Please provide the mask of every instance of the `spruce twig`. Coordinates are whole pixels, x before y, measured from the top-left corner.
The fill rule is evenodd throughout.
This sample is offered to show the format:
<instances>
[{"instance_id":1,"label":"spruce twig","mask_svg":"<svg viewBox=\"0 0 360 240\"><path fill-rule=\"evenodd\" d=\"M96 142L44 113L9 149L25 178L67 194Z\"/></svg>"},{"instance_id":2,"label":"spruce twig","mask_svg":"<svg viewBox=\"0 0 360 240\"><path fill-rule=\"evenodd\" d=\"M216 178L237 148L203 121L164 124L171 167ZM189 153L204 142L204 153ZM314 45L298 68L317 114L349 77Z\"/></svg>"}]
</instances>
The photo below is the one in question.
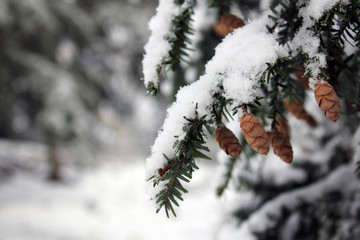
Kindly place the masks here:
<instances>
[{"instance_id":1,"label":"spruce twig","mask_svg":"<svg viewBox=\"0 0 360 240\"><path fill-rule=\"evenodd\" d=\"M186 135L183 140L176 141L174 145L175 151L175 156L173 159L169 159L164 155L167 159L168 163L165 167L158 169L157 176L153 176L147 181L152 180L155 186L162 181L168 181L164 189L159 192L156 196L156 201L159 206L157 213L164 205L166 214L169 218L169 210L176 216L172 203L179 207L179 205L176 199L183 200L182 193L187 193L187 191L181 184L180 180L187 182L189 182L192 177L192 172L198 168L195 162L195 158L211 159L202 151L208 152L209 150L205 145L203 127L209 128L208 127L209 120L206 120L206 115L199 117L197 111L195 111L195 118L192 119L186 118L187 122L183 128L186 133Z\"/></svg>"}]
</instances>

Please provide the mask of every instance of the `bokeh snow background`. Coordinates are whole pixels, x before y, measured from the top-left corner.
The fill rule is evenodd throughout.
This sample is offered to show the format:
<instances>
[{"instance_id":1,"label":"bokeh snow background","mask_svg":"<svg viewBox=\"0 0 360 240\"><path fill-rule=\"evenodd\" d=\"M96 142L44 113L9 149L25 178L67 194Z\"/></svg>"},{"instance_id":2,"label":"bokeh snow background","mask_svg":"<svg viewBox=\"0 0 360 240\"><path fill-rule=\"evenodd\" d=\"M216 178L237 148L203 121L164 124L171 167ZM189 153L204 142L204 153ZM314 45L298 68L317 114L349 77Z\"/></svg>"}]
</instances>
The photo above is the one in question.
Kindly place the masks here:
<instances>
[{"instance_id":1,"label":"bokeh snow background","mask_svg":"<svg viewBox=\"0 0 360 240\"><path fill-rule=\"evenodd\" d=\"M214 169L211 162L200 162L201 171L197 172L188 188L190 193L185 196L185 200L177 211L179 217L167 219L163 211L157 214L146 193L146 187L144 175L145 156L137 155L135 149L123 149L124 146L103 155L101 164L95 168L90 168L80 174L73 169L67 169L67 181L60 183L53 183L46 180L46 173L41 169L46 169L44 154L45 148L41 145L29 143L10 143L6 141L0 141L0 155L2 164L8 164L10 178L0 179L0 240L7 240L137 240L144 239L148 240L168 237L175 240L192 239L214 239L221 221L222 211L221 203L216 197L211 184Z\"/></svg>"}]
</instances>

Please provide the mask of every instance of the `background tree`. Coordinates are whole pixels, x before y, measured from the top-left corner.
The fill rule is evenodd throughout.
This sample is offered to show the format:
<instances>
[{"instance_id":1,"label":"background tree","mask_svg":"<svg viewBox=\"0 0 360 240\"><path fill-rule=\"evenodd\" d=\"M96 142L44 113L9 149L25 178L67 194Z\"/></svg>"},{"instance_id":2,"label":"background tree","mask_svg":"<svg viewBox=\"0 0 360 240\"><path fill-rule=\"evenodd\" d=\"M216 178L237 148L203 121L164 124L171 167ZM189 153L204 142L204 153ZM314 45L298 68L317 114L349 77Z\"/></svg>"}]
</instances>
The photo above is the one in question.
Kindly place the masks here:
<instances>
[{"instance_id":1,"label":"background tree","mask_svg":"<svg viewBox=\"0 0 360 240\"><path fill-rule=\"evenodd\" d=\"M137 18L146 17L150 8L138 9L139 4L151 5L151 3L135 2L131 4L124 1L92 1L52 1L42 0L20 1L5 0L0 2L0 116L0 137L13 140L27 140L45 142L48 148L49 170L49 178L55 180L62 178L59 148L65 147L68 151L72 150L82 154L77 157L83 163L88 162L94 154L104 142L110 142L112 132L119 129L119 122L127 121L125 116L133 115L135 103L139 108L138 102L129 100L129 95L133 98L141 93L137 90L140 68L137 63L142 57L142 44L144 36L130 30L137 24L129 14L139 13ZM127 85L126 91L123 85Z\"/></svg>"},{"instance_id":2,"label":"background tree","mask_svg":"<svg viewBox=\"0 0 360 240\"><path fill-rule=\"evenodd\" d=\"M196 162L199 158L208 159L207 136L214 133L220 146L230 157L220 153L219 178L217 182L217 192L219 196L232 190L237 192L236 198L228 200L229 218L220 230L219 239L335 239L359 239L359 207L358 203L359 181L355 163L359 161L360 138L359 119L360 90L359 85L359 1L295 1L209 1L210 10L198 1L185 0L159 1L157 12L149 24L152 34L145 48L146 53L143 62L145 86L152 95L157 94L165 75L180 65L190 83L197 78L187 73L191 68L185 62L200 60L189 53L189 48L198 49L198 35L213 25L217 34L225 37L215 50L215 54L207 64L198 80L179 90L152 148L152 154L147 160L147 178L150 185L150 195L159 212L163 206L168 217L170 211L175 215L174 205L178 206L187 191L183 182L189 182L194 171L198 169ZM199 13L209 11L213 17L206 20ZM267 6L269 10L261 12ZM177 79L170 75L169 79Z\"/></svg>"}]
</instances>

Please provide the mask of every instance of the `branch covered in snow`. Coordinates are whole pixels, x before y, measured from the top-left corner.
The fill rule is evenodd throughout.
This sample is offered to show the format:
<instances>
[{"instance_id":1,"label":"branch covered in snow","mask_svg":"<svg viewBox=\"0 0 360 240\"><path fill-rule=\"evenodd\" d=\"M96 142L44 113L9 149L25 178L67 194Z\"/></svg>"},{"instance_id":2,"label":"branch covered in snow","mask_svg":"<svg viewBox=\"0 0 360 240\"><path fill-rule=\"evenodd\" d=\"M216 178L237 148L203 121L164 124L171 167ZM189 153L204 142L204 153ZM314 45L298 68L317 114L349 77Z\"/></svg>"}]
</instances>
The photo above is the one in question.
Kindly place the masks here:
<instances>
[{"instance_id":1,"label":"branch covered in snow","mask_svg":"<svg viewBox=\"0 0 360 240\"><path fill-rule=\"evenodd\" d=\"M344 194L348 194L354 191L359 191L358 181L353 179L357 178L353 173L353 164L347 164L349 165L343 166L336 170L329 176L322 180L314 184L291 192L285 193L274 199L268 202L258 210L253 213L249 219L243 222L239 229L231 234L231 239L237 239L241 238L252 239L257 239L255 236L256 232L263 232L275 225L282 215L281 213L284 208L289 211L293 211L299 207L305 202L311 203L325 195L325 194L336 190L341 192ZM229 239L225 228L221 234L220 232L220 239ZM221 237L224 233L226 236Z\"/></svg>"},{"instance_id":2,"label":"branch covered in snow","mask_svg":"<svg viewBox=\"0 0 360 240\"><path fill-rule=\"evenodd\" d=\"M193 12L193 0L160 0L156 15L150 20L149 27L152 32L148 42L145 46L145 55L143 61L144 83L150 94L156 95L160 86L160 75L163 68L169 66L173 71L183 58L183 55L188 55L185 51L188 45L189 41L188 35L191 31L190 23Z\"/></svg>"},{"instance_id":3,"label":"branch covered in snow","mask_svg":"<svg viewBox=\"0 0 360 240\"><path fill-rule=\"evenodd\" d=\"M316 83L323 78L322 72L326 66L326 53L321 52L321 26L330 9L345 3L341 1L310 1L306 6L303 2L291 1L284 1L289 4L283 4L270 11L263 13L261 17L227 35L221 43L217 46L215 55L206 65L205 73L195 82L181 89L176 96L176 101L168 110L167 117L152 148L151 156L147 160L146 175L147 179L152 179L150 196L157 204L158 211L164 204L169 194L164 195L173 180L168 181L171 174L176 174L178 168L183 164L188 164L187 173L192 171L191 164L197 156L195 149L191 148L186 149L174 147L180 142L194 142L191 133L184 131L188 125L189 119L193 121L200 119L205 122L195 131L202 132L202 126L216 127L223 124L213 107L221 105L226 108L232 109L231 116L240 118L246 107L259 104L259 99L264 98L270 103L268 107L253 112L270 114L273 128L276 124L275 117L284 111L281 106L286 97L299 98L297 89L300 85L292 84L291 76L297 64L303 64L310 78L310 85L312 89ZM163 60L170 48L168 43L163 42L164 31L157 32L155 28L146 48L147 53L151 47L150 42L158 45L162 53L154 55L154 58L148 53L144 60L144 69L145 81L147 85L157 77L158 60ZM150 26L156 23L159 17L171 13L161 0L156 17L152 21ZM297 16L296 24L290 26L288 22L290 8L296 8L290 13ZM293 29L286 38L279 38L284 27ZM159 169L167 169L168 175L159 174ZM161 36L159 40L154 40L155 36ZM151 60L154 64L145 64ZM224 106L219 101L226 102ZM167 3L169 8L172 3ZM170 10L175 11L178 7Z\"/></svg>"}]
</instances>

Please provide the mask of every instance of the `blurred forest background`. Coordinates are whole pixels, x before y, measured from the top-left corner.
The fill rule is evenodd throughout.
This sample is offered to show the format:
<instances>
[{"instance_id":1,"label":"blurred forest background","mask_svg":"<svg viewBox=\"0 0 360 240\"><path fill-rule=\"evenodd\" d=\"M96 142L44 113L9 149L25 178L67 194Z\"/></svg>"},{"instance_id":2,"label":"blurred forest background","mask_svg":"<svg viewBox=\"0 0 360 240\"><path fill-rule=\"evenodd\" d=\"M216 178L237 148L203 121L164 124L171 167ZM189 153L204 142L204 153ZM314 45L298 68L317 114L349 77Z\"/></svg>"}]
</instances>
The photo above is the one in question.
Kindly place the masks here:
<instances>
[{"instance_id":1,"label":"blurred forest background","mask_svg":"<svg viewBox=\"0 0 360 240\"><path fill-rule=\"evenodd\" d=\"M143 47L149 35L147 24L154 12L158 1L132 0L0 0L0 199L0 240L59 239L155 239L164 228L178 236L173 239L185 239L185 235L200 237L190 229L203 234L202 228L211 228L212 224L199 227L200 219L195 218L180 225L155 214L152 206L148 201L145 191L144 162L154 138L164 116L169 97L161 96L155 99L147 96L142 81L141 61L144 53ZM188 211L206 211L200 207L189 204ZM205 184L206 178L199 176L199 184ZM197 216L209 219L209 214ZM206 195L202 194L202 198L215 199Z\"/></svg>"},{"instance_id":2,"label":"blurred forest background","mask_svg":"<svg viewBox=\"0 0 360 240\"><path fill-rule=\"evenodd\" d=\"M53 1L38 0L24 1L5 1L0 2L0 33L1 39L0 52L1 56L0 73L1 77L0 100L0 137L16 141L27 141L45 143L47 150L47 157L50 165L49 178L55 180L62 178L60 165L69 158L78 159L77 163L88 165L94 157L99 147L113 143L116 137L128 134L126 142L130 144L142 144L152 137L147 132L156 119L151 114L155 115L158 104L150 103L151 99L146 99L145 92L141 84L141 61L143 53L143 46L148 34L147 22L154 12L154 3L143 1ZM60 148L74 151L67 157L61 157ZM134 142L132 136L141 134L141 138ZM149 108L143 104L150 104L155 107ZM138 147L140 153L144 148Z\"/></svg>"},{"instance_id":3,"label":"blurred forest background","mask_svg":"<svg viewBox=\"0 0 360 240\"><path fill-rule=\"evenodd\" d=\"M157 214L146 193L145 160L150 154L150 148L165 117L166 111L179 87L195 80L204 70L204 64L213 56L215 46L222 41L212 28L216 21L216 11L205 4L218 1L195 1L199 6L194 15L194 33L192 43L198 44L196 50L190 53L191 64L179 64L176 71L167 73L162 84L161 92L155 97L147 96L143 82L142 63L144 47L149 37L148 22L155 13L159 1L130 0L0 0L0 240L132 240L168 238L173 240L228 239L234 229L238 229L240 221L245 221L264 204L295 189L310 186L359 156L360 130L358 116L336 125L326 120L313 98L305 103L321 126L314 130L294 117L289 116L291 129L301 129L291 140L294 144L295 164L285 166L272 152L265 162L262 157L230 164L225 153L214 154L219 149L212 138L208 139L213 161L198 161L199 169L189 184L184 184L189 191L177 212L178 218L167 219L164 214ZM353 237L360 233L358 226L360 192L345 188L349 190L348 199L335 191L306 205L301 203L290 219L285 221L290 214L281 207L282 218L271 228L260 239L270 239L278 229L299 229L299 234L321 233L322 239L328 239L336 227L347 232L353 231ZM247 22L259 16L271 3L276 6L279 0L234 0L233 11ZM293 232L288 231L283 239L291 239ZM234 178L225 171L234 167ZM221 182L225 172L231 181ZM216 166L221 176L218 180L214 173ZM350 185L357 189L358 178ZM337 182L341 183L354 175L350 175ZM216 192L225 193L217 199ZM254 225L260 225L261 221L254 221ZM353 95L341 93L344 97ZM235 233L232 239L239 239ZM351 148L356 150L353 157ZM224 188L229 184L230 190Z\"/></svg>"}]
</instances>

